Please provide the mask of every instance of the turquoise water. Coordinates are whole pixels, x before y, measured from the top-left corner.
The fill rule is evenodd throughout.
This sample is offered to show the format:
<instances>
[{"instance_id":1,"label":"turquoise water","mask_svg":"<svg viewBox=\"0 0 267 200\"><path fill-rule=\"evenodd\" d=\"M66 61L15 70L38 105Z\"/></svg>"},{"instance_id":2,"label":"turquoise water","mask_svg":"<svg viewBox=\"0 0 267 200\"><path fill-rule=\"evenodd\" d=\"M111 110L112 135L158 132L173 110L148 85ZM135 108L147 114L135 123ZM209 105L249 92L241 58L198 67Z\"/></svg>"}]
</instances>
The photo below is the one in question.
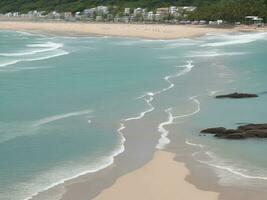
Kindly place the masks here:
<instances>
[{"instance_id":1,"label":"turquoise water","mask_svg":"<svg viewBox=\"0 0 267 200\"><path fill-rule=\"evenodd\" d=\"M235 127L236 123L259 122L266 122L267 110L264 109L267 95L263 92L267 91L265 73L267 35L262 33L250 34L215 34L196 39L164 40L159 41L136 39L100 37L55 37L18 32L0 31L0 177L0 199L10 200L25 199L56 184L79 175L96 171L111 164L114 156L123 151L123 130L125 121L138 120L148 114L161 113L164 120L158 127L159 144L156 148L168 148L169 134L167 125L178 122L178 127L186 127L187 131L180 133L184 142L203 144L205 148L201 148L194 154L196 161L209 165L216 170L220 167L218 174L229 173L227 180L221 180L222 184L235 184L234 180L241 177L253 180L264 180L267 176L267 163L264 155L267 149L265 140L229 141L217 140L211 137L200 138L197 131L212 126L222 126ZM217 92L237 91L262 93L261 97L255 100L227 101L216 101L211 97Z\"/></svg>"}]
</instances>

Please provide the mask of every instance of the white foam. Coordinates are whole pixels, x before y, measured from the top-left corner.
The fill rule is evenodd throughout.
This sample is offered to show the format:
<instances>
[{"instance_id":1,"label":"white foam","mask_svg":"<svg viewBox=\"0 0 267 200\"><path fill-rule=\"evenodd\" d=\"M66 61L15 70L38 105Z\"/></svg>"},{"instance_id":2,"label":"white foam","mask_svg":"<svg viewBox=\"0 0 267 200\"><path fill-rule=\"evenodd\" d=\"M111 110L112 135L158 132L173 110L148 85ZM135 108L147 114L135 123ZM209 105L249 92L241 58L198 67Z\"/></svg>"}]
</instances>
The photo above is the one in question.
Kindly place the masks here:
<instances>
[{"instance_id":1,"label":"white foam","mask_svg":"<svg viewBox=\"0 0 267 200\"><path fill-rule=\"evenodd\" d=\"M67 113L59 115L57 115L46 117L37 121L33 124L33 127L37 127L43 125L53 122L63 119L76 116L85 115L93 112L90 110L82 110L84 111L79 111Z\"/></svg>"},{"instance_id":2,"label":"white foam","mask_svg":"<svg viewBox=\"0 0 267 200\"><path fill-rule=\"evenodd\" d=\"M148 109L140 113L138 116L134 117L130 117L122 120L124 122L130 121L133 120L138 120L143 118L147 113L151 112L155 109L153 105L151 104L151 100L152 102L154 98L152 97L154 96L151 96L147 99L143 97L146 97L146 95L138 98L144 98L144 99L149 107Z\"/></svg>"},{"instance_id":3,"label":"white foam","mask_svg":"<svg viewBox=\"0 0 267 200\"><path fill-rule=\"evenodd\" d=\"M204 152L196 152L191 155L196 159L194 160L196 160L201 163L213 167L217 169L226 171L243 178L252 179L264 180L265 182L267 179L267 177L265 176L257 176L246 174L245 172L249 171L249 170L239 167L238 168L234 162L231 166L229 165L224 165L223 162L220 162L213 152L207 151L205 153L210 159L211 160L206 161L198 159L196 157L199 153L203 153Z\"/></svg>"},{"instance_id":4,"label":"white foam","mask_svg":"<svg viewBox=\"0 0 267 200\"><path fill-rule=\"evenodd\" d=\"M125 148L124 144L126 140L124 136L122 131L126 128L124 124L122 122L117 130L117 133L118 131L120 137L120 141L118 147L106 156L105 155L99 163L95 166L93 166L88 170L83 171L75 175L66 178L56 182L42 189L26 198L23 199L26 200L30 200L41 193L61 184L62 184L67 181L70 180L80 177L80 176L96 172L101 170L109 166L114 163L114 158L123 152L124 152ZM51 120L55 120L62 119L68 117L80 115L87 114L91 112L90 110L86 110L84 111L69 113L52 117L50 119L44 120L45 123L50 123ZM47 177L50 175L46 175L43 177ZM40 179L40 176L36 178Z\"/></svg>"},{"instance_id":5,"label":"white foam","mask_svg":"<svg viewBox=\"0 0 267 200\"><path fill-rule=\"evenodd\" d=\"M151 112L155 109L151 102L154 100L154 95L159 94L166 90L164 89L160 93L156 92L157 93L149 92L137 98L144 99L147 104L150 108L142 112L136 117L132 117L121 120L122 122L117 130L121 138L119 148L112 152L104 164L95 169L85 171L76 175L59 181L45 188L37 193L34 194L30 197L23 199L25 200L29 200L33 197L39 194L40 192L45 191L51 188L63 183L68 180L70 180L89 173L93 173L100 170L105 168L112 164L114 162L114 158L125 150L124 143L126 140L122 132L126 127L123 122L126 122L132 120L137 120L143 118L147 113ZM63 114L61 115L57 115L41 119L34 124L34 126L39 126L69 117L81 115L90 113L90 110L85 110L87 111L82 111ZM174 119L171 112L171 109L166 109L165 112L167 112L169 116L167 122L163 122L159 127L159 131L162 131L161 140L160 138L158 147L163 149L165 145L171 141L167 138L168 134L164 128L167 124L169 124L173 123L173 119ZM193 67L192 63L190 62L189 61L187 65L182 68L186 68L185 69L175 75L165 77L164 79L167 81L171 81L169 79L177 77L185 74L190 71ZM170 83L171 86L174 83Z\"/></svg>"},{"instance_id":6,"label":"white foam","mask_svg":"<svg viewBox=\"0 0 267 200\"><path fill-rule=\"evenodd\" d=\"M169 86L160 90L157 91L152 94L157 95L165 92L169 90L174 87L175 87L174 83L171 80L171 79L179 77L186 74L192 70L194 66L192 61L187 61L187 64L184 66L179 66L179 68L184 68L184 69L173 75L165 76L164 79L168 84L169 82Z\"/></svg>"},{"instance_id":7,"label":"white foam","mask_svg":"<svg viewBox=\"0 0 267 200\"><path fill-rule=\"evenodd\" d=\"M190 58L201 57L207 57L205 58L212 57L227 56L229 56L244 55L248 53L242 52L222 52L212 51L209 51L205 52L192 52L190 55L186 56Z\"/></svg>"},{"instance_id":8,"label":"white foam","mask_svg":"<svg viewBox=\"0 0 267 200\"><path fill-rule=\"evenodd\" d=\"M167 125L169 125L173 123L174 119L174 118L171 112L171 108L169 108L164 111L167 113L168 113L168 120L159 124L158 129L158 130L161 134L161 136L156 147L158 149L162 150L164 149L166 145L170 143L170 139L168 137L169 131L164 128Z\"/></svg>"},{"instance_id":9,"label":"white foam","mask_svg":"<svg viewBox=\"0 0 267 200\"><path fill-rule=\"evenodd\" d=\"M45 69L53 68L50 66L42 66L38 67L12 67L4 68L0 69L0 72L15 72L27 70L32 70Z\"/></svg>"},{"instance_id":10,"label":"white foam","mask_svg":"<svg viewBox=\"0 0 267 200\"><path fill-rule=\"evenodd\" d=\"M69 54L69 52L62 50L58 52L51 55L38 57L36 58L29 58L14 60L9 62L3 63L0 64L0 67L5 67L16 64L20 62L26 62L37 61L44 60L52 58L61 56Z\"/></svg>"},{"instance_id":11,"label":"white foam","mask_svg":"<svg viewBox=\"0 0 267 200\"><path fill-rule=\"evenodd\" d=\"M218 90L211 90L207 89L208 95L210 96L214 96L218 93L224 91L222 89Z\"/></svg>"},{"instance_id":12,"label":"white foam","mask_svg":"<svg viewBox=\"0 0 267 200\"><path fill-rule=\"evenodd\" d=\"M197 107L193 112L184 115L174 116L173 116L172 112L171 114L172 108L169 108L164 111L167 112L169 116L167 121L162 123L158 126L158 131L162 133L158 145L155 147L158 149L164 149L167 144L171 142L170 141L167 136L168 136L169 131L164 128L164 126L175 123L174 120L177 119L188 117L192 116L200 112L200 103L196 98L196 96L192 96L194 97L190 97L189 99L196 103ZM196 145L188 141L185 142L188 144L189 144ZM195 144L199 146L200 146L200 144ZM203 146L201 144L201 147L205 147Z\"/></svg>"},{"instance_id":13,"label":"white foam","mask_svg":"<svg viewBox=\"0 0 267 200\"><path fill-rule=\"evenodd\" d=\"M150 97L150 98L165 92L169 90L175 86L171 79L176 78L178 77L186 74L192 70L194 66L192 61L187 61L187 64L184 66L178 66L178 68L184 68L184 69L173 75L169 75L164 77L164 79L169 85L169 86L160 90L153 92L148 92L136 98L137 99L142 99L146 97ZM152 100L153 102L153 97L149 102L150 104ZM138 118L141 116L139 114L139 117L135 117Z\"/></svg>"},{"instance_id":14,"label":"white foam","mask_svg":"<svg viewBox=\"0 0 267 200\"><path fill-rule=\"evenodd\" d=\"M170 43L163 47L165 49L171 49L179 47L189 46L193 46L194 45L199 44L200 41L194 40L180 40L176 42L174 41Z\"/></svg>"},{"instance_id":15,"label":"white foam","mask_svg":"<svg viewBox=\"0 0 267 200\"><path fill-rule=\"evenodd\" d=\"M195 110L194 111L187 114L177 116L173 117L176 119L188 117L192 116L200 112L201 108L200 110L200 103L198 99L195 98L198 96L193 96L188 99L192 101L197 105L195 106L197 106Z\"/></svg>"},{"instance_id":16,"label":"white foam","mask_svg":"<svg viewBox=\"0 0 267 200\"><path fill-rule=\"evenodd\" d=\"M42 189L37 192L26 198L23 199L26 200L30 200L42 192L46 191L67 181L70 180L80 177L80 176L92 173L94 173L103 169L109 166L114 163L114 158L118 155L125 151L124 143L126 140L124 136L123 135L122 130L126 128L125 127L124 124L120 124L120 126L117 130L120 136L120 143L117 148L108 155L103 157L100 163L95 166L92 166L91 169L87 170L84 171L77 174L61 180L52 184L49 186ZM40 178L39 176L38 179Z\"/></svg>"},{"instance_id":17,"label":"white foam","mask_svg":"<svg viewBox=\"0 0 267 200\"><path fill-rule=\"evenodd\" d=\"M265 39L266 39L267 35L266 33L250 33L248 34L238 34L232 35L228 34L224 35L217 35L219 36L218 39L223 39L223 41L219 42L209 43L201 45L201 46L206 47L216 47L232 45L240 44L244 44L254 42L258 40Z\"/></svg>"},{"instance_id":18,"label":"white foam","mask_svg":"<svg viewBox=\"0 0 267 200\"><path fill-rule=\"evenodd\" d=\"M63 44L56 43L50 42L46 42L48 43L36 44L26 45L29 47L40 47L43 49L33 49L29 51L20 52L16 53L0 53L0 56L11 57L18 57L28 55L34 55L34 54L46 52L55 50L63 47Z\"/></svg>"},{"instance_id":19,"label":"white foam","mask_svg":"<svg viewBox=\"0 0 267 200\"><path fill-rule=\"evenodd\" d=\"M148 112L152 112L155 109L151 102L153 101L155 96L165 92L169 90L175 86L175 85L171 80L171 79L176 78L180 76L184 75L191 71L194 66L192 63L192 61L187 61L187 64L184 66L180 66L180 68L184 68L184 69L173 75L165 76L164 79L168 84L169 82L169 86L160 90L153 92L147 92L147 93L136 98L137 99L144 99L149 106L150 108L149 109L145 111L140 113L137 117L133 117L125 119L124 121L137 120L143 118ZM158 145L155 147L162 150L165 146L167 144L171 141L167 138L168 132L164 127L165 125L173 123L173 120L174 118L171 112L171 108L164 110L169 114L168 121L166 122L161 123L158 127L158 131L162 133Z\"/></svg>"},{"instance_id":20,"label":"white foam","mask_svg":"<svg viewBox=\"0 0 267 200\"><path fill-rule=\"evenodd\" d=\"M52 58L61 56L69 54L69 52L62 50L57 53L50 55L36 58L28 59L20 60L23 61L35 61L44 60Z\"/></svg>"},{"instance_id":21,"label":"white foam","mask_svg":"<svg viewBox=\"0 0 267 200\"><path fill-rule=\"evenodd\" d=\"M18 33L22 35L29 36L33 36L33 34L28 32L20 31L16 31L16 33Z\"/></svg>"},{"instance_id":22,"label":"white foam","mask_svg":"<svg viewBox=\"0 0 267 200\"><path fill-rule=\"evenodd\" d=\"M5 67L11 65L13 65L19 62L18 60L14 60L12 61L11 61L0 63L0 67Z\"/></svg>"},{"instance_id":23,"label":"white foam","mask_svg":"<svg viewBox=\"0 0 267 200\"><path fill-rule=\"evenodd\" d=\"M197 147L204 148L205 146L201 144L195 143L192 142L187 139L186 139L185 143L188 145Z\"/></svg>"}]
</instances>

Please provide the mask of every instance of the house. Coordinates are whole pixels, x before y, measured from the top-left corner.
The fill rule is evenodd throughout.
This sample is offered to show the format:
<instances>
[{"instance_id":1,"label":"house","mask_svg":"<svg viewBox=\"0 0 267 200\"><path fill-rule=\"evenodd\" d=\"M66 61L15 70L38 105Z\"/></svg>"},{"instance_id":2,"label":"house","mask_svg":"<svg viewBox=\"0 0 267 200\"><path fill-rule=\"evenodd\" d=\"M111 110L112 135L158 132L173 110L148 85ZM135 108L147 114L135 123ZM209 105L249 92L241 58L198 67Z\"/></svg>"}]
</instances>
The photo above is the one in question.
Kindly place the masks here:
<instances>
[{"instance_id":1,"label":"house","mask_svg":"<svg viewBox=\"0 0 267 200\"><path fill-rule=\"evenodd\" d=\"M13 13L11 12L9 12L4 15L7 17L12 17L13 15Z\"/></svg>"},{"instance_id":2,"label":"house","mask_svg":"<svg viewBox=\"0 0 267 200\"><path fill-rule=\"evenodd\" d=\"M139 16L141 16L143 13L143 9L141 8L136 8L135 10L134 8L133 15L134 17Z\"/></svg>"},{"instance_id":3,"label":"house","mask_svg":"<svg viewBox=\"0 0 267 200\"><path fill-rule=\"evenodd\" d=\"M61 14L55 11L48 13L47 18L50 19L54 19L59 20L61 18Z\"/></svg>"},{"instance_id":4,"label":"house","mask_svg":"<svg viewBox=\"0 0 267 200\"><path fill-rule=\"evenodd\" d=\"M217 20L217 25L219 25L223 24L223 20Z\"/></svg>"},{"instance_id":5,"label":"house","mask_svg":"<svg viewBox=\"0 0 267 200\"><path fill-rule=\"evenodd\" d=\"M147 20L149 21L153 21L155 17L154 13L152 12L154 11L151 11L147 13Z\"/></svg>"},{"instance_id":6,"label":"house","mask_svg":"<svg viewBox=\"0 0 267 200\"><path fill-rule=\"evenodd\" d=\"M109 12L109 10L107 6L97 6L96 9L97 14L100 15L107 15Z\"/></svg>"},{"instance_id":7,"label":"house","mask_svg":"<svg viewBox=\"0 0 267 200\"><path fill-rule=\"evenodd\" d=\"M82 18L82 13L80 12L75 12L75 19L77 20L81 20Z\"/></svg>"},{"instance_id":8,"label":"house","mask_svg":"<svg viewBox=\"0 0 267 200\"><path fill-rule=\"evenodd\" d=\"M162 21L164 18L165 17L169 15L169 8L167 7L165 8L158 8L156 9L155 20L158 21Z\"/></svg>"},{"instance_id":9,"label":"house","mask_svg":"<svg viewBox=\"0 0 267 200\"><path fill-rule=\"evenodd\" d=\"M264 26L264 22L263 18L261 18L257 16L246 16L245 19L247 20L248 24L253 24L259 26Z\"/></svg>"},{"instance_id":10,"label":"house","mask_svg":"<svg viewBox=\"0 0 267 200\"><path fill-rule=\"evenodd\" d=\"M13 12L13 17L19 17L19 12Z\"/></svg>"},{"instance_id":11,"label":"house","mask_svg":"<svg viewBox=\"0 0 267 200\"><path fill-rule=\"evenodd\" d=\"M133 15L134 17L138 17L146 15L147 11L146 13L146 9L140 8L136 8L135 10L134 8Z\"/></svg>"},{"instance_id":12,"label":"house","mask_svg":"<svg viewBox=\"0 0 267 200\"><path fill-rule=\"evenodd\" d=\"M83 12L85 18L94 18L94 17L96 13L96 8L91 8L89 9L85 9Z\"/></svg>"},{"instance_id":13,"label":"house","mask_svg":"<svg viewBox=\"0 0 267 200\"><path fill-rule=\"evenodd\" d=\"M96 21L98 22L103 21L103 17L101 15L97 15L99 16L96 16Z\"/></svg>"},{"instance_id":14,"label":"house","mask_svg":"<svg viewBox=\"0 0 267 200\"><path fill-rule=\"evenodd\" d=\"M124 15L125 15L129 16L131 13L131 9L129 8L125 8L124 11Z\"/></svg>"},{"instance_id":15,"label":"house","mask_svg":"<svg viewBox=\"0 0 267 200\"><path fill-rule=\"evenodd\" d=\"M128 23L129 23L130 19L130 17L129 16L125 16L121 18L121 22Z\"/></svg>"},{"instance_id":16,"label":"house","mask_svg":"<svg viewBox=\"0 0 267 200\"><path fill-rule=\"evenodd\" d=\"M203 25L207 24L207 21L205 20L200 20L199 23L199 25Z\"/></svg>"},{"instance_id":17,"label":"house","mask_svg":"<svg viewBox=\"0 0 267 200\"><path fill-rule=\"evenodd\" d=\"M64 15L64 19L67 21L74 21L75 19L72 13L70 12L65 12Z\"/></svg>"},{"instance_id":18,"label":"house","mask_svg":"<svg viewBox=\"0 0 267 200\"><path fill-rule=\"evenodd\" d=\"M191 12L195 11L197 7L191 6L187 6L183 7L183 10L187 12Z\"/></svg>"},{"instance_id":19,"label":"house","mask_svg":"<svg viewBox=\"0 0 267 200\"><path fill-rule=\"evenodd\" d=\"M178 11L177 7L176 6L173 6L169 7L169 12L171 15L175 15Z\"/></svg>"},{"instance_id":20,"label":"house","mask_svg":"<svg viewBox=\"0 0 267 200\"><path fill-rule=\"evenodd\" d=\"M156 10L156 14L160 15L165 16L169 14L169 8L167 7L165 8L157 8Z\"/></svg>"}]
</instances>

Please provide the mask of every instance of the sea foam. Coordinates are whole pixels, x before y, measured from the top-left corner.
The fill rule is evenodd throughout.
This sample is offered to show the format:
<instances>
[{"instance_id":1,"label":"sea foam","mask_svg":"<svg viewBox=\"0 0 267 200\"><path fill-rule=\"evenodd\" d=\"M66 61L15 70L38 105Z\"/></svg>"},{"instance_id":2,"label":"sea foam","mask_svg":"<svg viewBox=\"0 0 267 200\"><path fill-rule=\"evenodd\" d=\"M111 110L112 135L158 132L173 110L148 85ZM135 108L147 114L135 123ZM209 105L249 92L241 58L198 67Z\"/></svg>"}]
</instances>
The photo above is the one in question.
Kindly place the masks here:
<instances>
[{"instance_id":1,"label":"sea foam","mask_svg":"<svg viewBox=\"0 0 267 200\"><path fill-rule=\"evenodd\" d=\"M63 47L63 44L59 43L47 42L48 43L36 44L30 44L26 46L29 47L35 47L35 48L30 49L28 49L22 52L12 53L0 53L0 56L11 57L17 57L29 55L34 55L34 54L46 52L55 50ZM34 49L37 47L38 49ZM39 49L41 48L43 49Z\"/></svg>"},{"instance_id":2,"label":"sea foam","mask_svg":"<svg viewBox=\"0 0 267 200\"><path fill-rule=\"evenodd\" d=\"M203 164L205 164L218 170L226 171L232 174L242 178L249 179L253 179L267 181L267 175L265 171L265 173L260 175L259 174L261 170L259 169L254 170L258 175L253 175L249 172L253 170L245 169L244 166L245 165L239 166L237 162L226 161L222 159L215 155L216 154L210 151L205 151L204 154L210 159L206 160L203 160L198 158L199 153L200 154L203 154L202 150L201 152L194 152L192 155L195 160ZM231 179L231 177L226 177L220 176L220 172L218 172L218 175L221 179L226 178ZM232 183L228 181L228 184L235 184L233 183ZM256 172L258 171L259 173Z\"/></svg>"},{"instance_id":3,"label":"sea foam","mask_svg":"<svg viewBox=\"0 0 267 200\"><path fill-rule=\"evenodd\" d=\"M76 116L85 115L93 112L90 110L82 110L84 111L79 111L67 113L59 115L49 116L51 117L46 117L37 121L33 124L33 127L37 127L43 125L53 122L67 118Z\"/></svg>"},{"instance_id":4,"label":"sea foam","mask_svg":"<svg viewBox=\"0 0 267 200\"><path fill-rule=\"evenodd\" d=\"M164 127L173 123L174 119L174 118L171 112L171 108L166 109L165 111L168 115L168 120L159 124L158 129L158 130L161 134L161 136L156 147L156 148L161 150L165 148L166 145L170 143L170 139L168 137L169 131L164 128Z\"/></svg>"},{"instance_id":5,"label":"sea foam","mask_svg":"<svg viewBox=\"0 0 267 200\"><path fill-rule=\"evenodd\" d=\"M251 33L247 34L232 34L234 35L226 34L220 34L218 35L218 39L221 39L221 37L223 41L210 43L200 45L203 47L218 47L232 45L240 44L244 44L254 42L258 40L265 39L266 39L267 35L266 33Z\"/></svg>"}]
</instances>

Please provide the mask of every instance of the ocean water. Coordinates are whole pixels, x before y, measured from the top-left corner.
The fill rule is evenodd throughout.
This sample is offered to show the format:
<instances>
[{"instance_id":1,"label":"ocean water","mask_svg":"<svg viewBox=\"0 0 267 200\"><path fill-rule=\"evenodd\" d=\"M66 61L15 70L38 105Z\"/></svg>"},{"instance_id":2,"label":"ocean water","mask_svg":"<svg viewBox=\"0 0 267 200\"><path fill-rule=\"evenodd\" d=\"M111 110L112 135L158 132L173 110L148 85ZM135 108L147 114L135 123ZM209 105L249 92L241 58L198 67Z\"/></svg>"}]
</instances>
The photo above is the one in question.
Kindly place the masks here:
<instances>
[{"instance_id":1,"label":"ocean water","mask_svg":"<svg viewBox=\"0 0 267 200\"><path fill-rule=\"evenodd\" d=\"M267 99L265 74L267 70L265 64L267 60L266 54L267 34L261 33L210 34L200 38L169 40L151 40L105 37L65 37L40 35L21 32L1 31L0 38L0 199L7 200L27 199L39 192L70 179L86 173L92 173L111 164L117 154L123 153L125 137L124 132L127 124L134 120L140 120L146 115L160 114L163 120L158 126L158 132L154 132L160 141L155 149L168 149L168 145L173 142L169 136L178 137L185 147L196 149L192 155L196 162L206 165L217 172L220 184L235 185L243 178L246 187L255 186L255 182L264 187L267 183L267 161L264 156L267 150L267 140L228 141L215 139L211 136L202 137L198 136L200 129L208 127L219 126L236 127L238 123L266 122L267 111L264 106ZM260 94L260 98L247 100L216 100L212 97L218 93L225 93L235 91L253 92ZM167 127L174 123L179 131L171 132Z\"/></svg>"}]
</instances>

